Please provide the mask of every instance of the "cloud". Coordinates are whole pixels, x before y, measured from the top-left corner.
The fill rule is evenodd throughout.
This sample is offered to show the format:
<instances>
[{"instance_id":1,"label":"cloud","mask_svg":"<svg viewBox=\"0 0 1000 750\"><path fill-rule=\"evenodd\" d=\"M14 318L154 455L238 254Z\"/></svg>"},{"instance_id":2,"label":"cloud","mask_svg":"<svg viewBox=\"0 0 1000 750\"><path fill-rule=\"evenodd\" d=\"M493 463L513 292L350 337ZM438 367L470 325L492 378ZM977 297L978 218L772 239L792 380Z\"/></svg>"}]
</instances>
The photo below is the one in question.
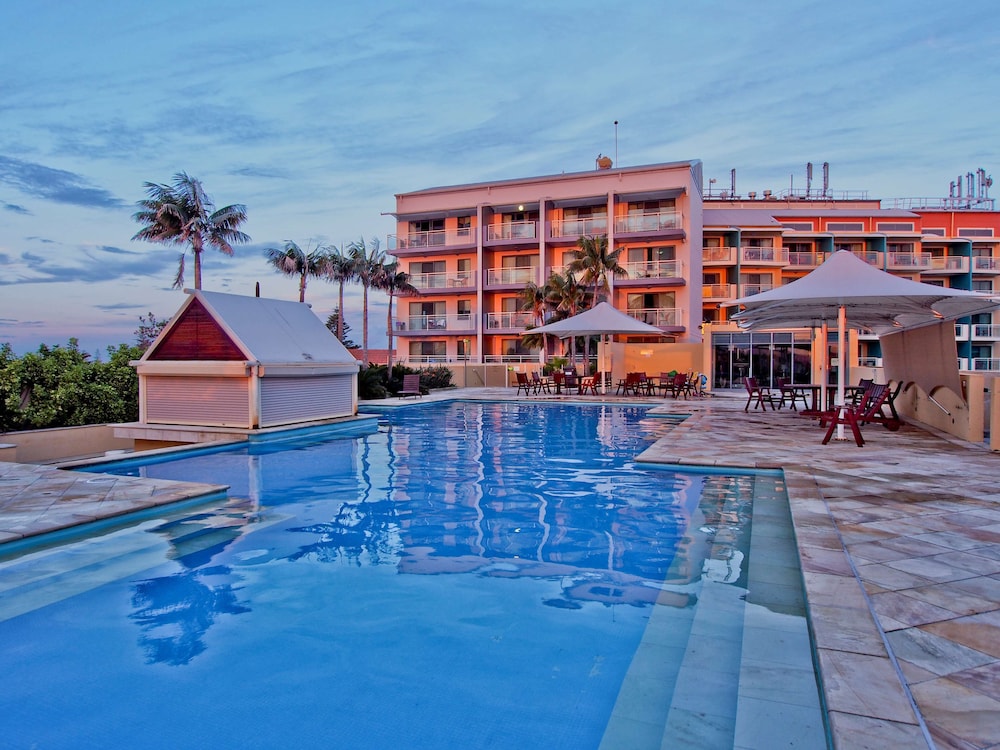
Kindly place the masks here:
<instances>
[{"instance_id":1,"label":"cloud","mask_svg":"<svg viewBox=\"0 0 1000 750\"><path fill-rule=\"evenodd\" d=\"M1 206L6 210L15 213L23 215L31 215L32 212L23 206L16 204L12 204L4 202L0 202L0 206Z\"/></svg>"},{"instance_id":2,"label":"cloud","mask_svg":"<svg viewBox=\"0 0 1000 750\"><path fill-rule=\"evenodd\" d=\"M135 277L172 279L176 269L177 255L174 251L157 250L146 253L140 253L111 246L81 247L82 255L75 263L58 262L51 256L41 256L24 251L15 260L5 255L0 262L9 269L0 280L0 286L19 284L40 284L66 282L93 283L112 281Z\"/></svg>"},{"instance_id":3,"label":"cloud","mask_svg":"<svg viewBox=\"0 0 1000 750\"><path fill-rule=\"evenodd\" d=\"M97 208L121 208L128 205L110 192L100 188L92 187L85 178L74 173L0 155L0 182L11 186L28 195L58 203Z\"/></svg>"}]
</instances>

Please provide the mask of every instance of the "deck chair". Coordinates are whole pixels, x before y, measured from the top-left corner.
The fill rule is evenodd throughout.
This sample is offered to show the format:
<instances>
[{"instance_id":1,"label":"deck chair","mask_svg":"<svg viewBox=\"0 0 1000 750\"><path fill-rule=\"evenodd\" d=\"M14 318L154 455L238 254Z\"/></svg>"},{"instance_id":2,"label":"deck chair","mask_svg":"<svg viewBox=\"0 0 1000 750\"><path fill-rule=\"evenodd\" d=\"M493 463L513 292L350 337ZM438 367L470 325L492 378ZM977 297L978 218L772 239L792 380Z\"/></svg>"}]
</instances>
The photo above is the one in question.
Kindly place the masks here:
<instances>
[{"instance_id":1,"label":"deck chair","mask_svg":"<svg viewBox=\"0 0 1000 750\"><path fill-rule=\"evenodd\" d=\"M760 408L766 411L767 404L770 404L773 411L777 408L774 399L774 395L768 387L761 386L754 377L745 377L744 380L746 389L748 393L748 400L744 410L747 413L752 402L755 409Z\"/></svg>"},{"instance_id":2,"label":"deck chair","mask_svg":"<svg viewBox=\"0 0 1000 750\"><path fill-rule=\"evenodd\" d=\"M529 379L526 373L517 372L516 374L517 390L515 396L523 390L526 395L530 395L533 393L537 393L537 388Z\"/></svg>"},{"instance_id":3,"label":"deck chair","mask_svg":"<svg viewBox=\"0 0 1000 750\"><path fill-rule=\"evenodd\" d=\"M405 374L403 377L403 384L401 389L398 394L401 398L410 396L419 397L423 395L420 389L420 374Z\"/></svg>"},{"instance_id":4,"label":"deck chair","mask_svg":"<svg viewBox=\"0 0 1000 750\"><path fill-rule=\"evenodd\" d=\"M896 418L884 414L883 409L890 395L889 385L871 383L865 390L857 406L848 405L828 415L830 423L822 443L827 444L831 438L836 427L841 424L850 426L856 443L861 448L865 443L859 426L877 421L892 432L900 428L900 421Z\"/></svg>"}]
</instances>

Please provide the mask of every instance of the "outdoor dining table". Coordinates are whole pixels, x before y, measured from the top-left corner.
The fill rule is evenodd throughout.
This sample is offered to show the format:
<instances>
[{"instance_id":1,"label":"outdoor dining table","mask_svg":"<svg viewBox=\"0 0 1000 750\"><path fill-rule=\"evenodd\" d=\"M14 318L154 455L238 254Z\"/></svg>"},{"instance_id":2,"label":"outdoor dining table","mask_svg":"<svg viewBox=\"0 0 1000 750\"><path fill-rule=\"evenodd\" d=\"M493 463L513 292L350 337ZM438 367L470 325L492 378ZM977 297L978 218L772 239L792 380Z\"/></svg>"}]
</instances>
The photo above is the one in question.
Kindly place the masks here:
<instances>
[{"instance_id":1,"label":"outdoor dining table","mask_svg":"<svg viewBox=\"0 0 1000 750\"><path fill-rule=\"evenodd\" d=\"M808 395L810 403L807 411L812 412L819 412L819 399L822 386L818 384L786 384L782 390L790 396L792 408L794 409L796 399L801 398L804 406Z\"/></svg>"}]
</instances>

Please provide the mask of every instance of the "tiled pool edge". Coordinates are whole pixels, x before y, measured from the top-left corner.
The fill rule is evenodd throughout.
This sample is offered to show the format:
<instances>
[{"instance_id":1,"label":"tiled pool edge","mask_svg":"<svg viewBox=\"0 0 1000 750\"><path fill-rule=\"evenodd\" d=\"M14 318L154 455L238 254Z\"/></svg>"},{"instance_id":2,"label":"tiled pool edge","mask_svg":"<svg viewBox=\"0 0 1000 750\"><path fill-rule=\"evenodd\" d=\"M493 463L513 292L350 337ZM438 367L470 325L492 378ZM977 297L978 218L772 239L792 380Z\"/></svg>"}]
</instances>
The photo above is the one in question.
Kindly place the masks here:
<instances>
[{"instance_id":1,"label":"tiled pool edge","mask_svg":"<svg viewBox=\"0 0 1000 750\"><path fill-rule=\"evenodd\" d=\"M832 747L934 747L915 708L910 691L892 659L860 579L855 574L833 518L812 471L801 467L787 467L773 461L761 461L734 454L722 459L677 457L668 454L665 444L683 442L685 432L709 429L701 424L704 415L696 412L678 425L673 432L639 456L636 461L691 467L783 470L802 571L810 628L816 649L817 673Z\"/></svg>"}]
</instances>

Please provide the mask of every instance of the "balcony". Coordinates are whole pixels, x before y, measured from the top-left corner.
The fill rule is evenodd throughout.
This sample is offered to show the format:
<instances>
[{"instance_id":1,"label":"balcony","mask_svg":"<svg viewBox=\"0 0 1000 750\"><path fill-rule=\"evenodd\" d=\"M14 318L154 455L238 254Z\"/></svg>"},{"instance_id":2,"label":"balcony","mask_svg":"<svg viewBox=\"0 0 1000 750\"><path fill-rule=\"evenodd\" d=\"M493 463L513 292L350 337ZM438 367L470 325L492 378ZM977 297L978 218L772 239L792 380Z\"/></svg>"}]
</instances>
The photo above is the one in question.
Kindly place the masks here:
<instances>
[{"instance_id":1,"label":"balcony","mask_svg":"<svg viewBox=\"0 0 1000 750\"><path fill-rule=\"evenodd\" d=\"M882 270L883 264L883 253L876 251L854 250L852 252L855 256L869 265Z\"/></svg>"},{"instance_id":2,"label":"balcony","mask_svg":"<svg viewBox=\"0 0 1000 750\"><path fill-rule=\"evenodd\" d=\"M396 333L424 333L428 332L441 333L460 332L464 333L475 331L475 317L469 313L458 313L460 314L420 315L409 316L406 320L396 321Z\"/></svg>"},{"instance_id":3,"label":"balcony","mask_svg":"<svg viewBox=\"0 0 1000 750\"><path fill-rule=\"evenodd\" d=\"M921 269L922 273L927 273L936 275L955 274L963 274L968 272L969 268L969 258L962 256L925 256L926 263Z\"/></svg>"},{"instance_id":4,"label":"balcony","mask_svg":"<svg viewBox=\"0 0 1000 750\"><path fill-rule=\"evenodd\" d=\"M493 332L498 332L498 329L522 331L529 326L537 322L532 312L528 311L520 311L516 312L486 313L486 329Z\"/></svg>"},{"instance_id":5,"label":"balcony","mask_svg":"<svg viewBox=\"0 0 1000 750\"><path fill-rule=\"evenodd\" d=\"M733 247L703 247L702 262L703 266L710 265L734 265L736 262L737 252L737 248Z\"/></svg>"},{"instance_id":6,"label":"balcony","mask_svg":"<svg viewBox=\"0 0 1000 750\"><path fill-rule=\"evenodd\" d=\"M457 274L445 272L411 274L408 281L422 294L446 292L464 288L475 288L475 282L472 271Z\"/></svg>"},{"instance_id":7,"label":"balcony","mask_svg":"<svg viewBox=\"0 0 1000 750\"><path fill-rule=\"evenodd\" d=\"M996 358L975 358L971 360L971 370L976 371L988 371L995 372L1000 371L1000 359Z\"/></svg>"},{"instance_id":8,"label":"balcony","mask_svg":"<svg viewBox=\"0 0 1000 750\"><path fill-rule=\"evenodd\" d=\"M679 308L642 308L638 309L630 309L626 311L629 316L646 323L661 328L673 328L682 327L682 310Z\"/></svg>"},{"instance_id":9,"label":"balcony","mask_svg":"<svg viewBox=\"0 0 1000 750\"><path fill-rule=\"evenodd\" d=\"M614 224L616 235L627 234L655 234L680 230L682 223L682 217L680 211L663 211L637 214L630 214L626 216L616 218Z\"/></svg>"},{"instance_id":10,"label":"balcony","mask_svg":"<svg viewBox=\"0 0 1000 750\"><path fill-rule=\"evenodd\" d=\"M394 255L411 253L415 254L428 250L437 250L445 248L476 247L476 236L474 230L470 228L463 228L454 230L437 230L421 232L414 232L403 235L389 234L387 240L387 252Z\"/></svg>"},{"instance_id":11,"label":"balcony","mask_svg":"<svg viewBox=\"0 0 1000 750\"><path fill-rule=\"evenodd\" d=\"M969 339L970 328L968 324L955 324L955 333L957 341L965 341Z\"/></svg>"},{"instance_id":12,"label":"balcony","mask_svg":"<svg viewBox=\"0 0 1000 750\"><path fill-rule=\"evenodd\" d=\"M1000 258L995 258L987 256L977 256L972 258L972 273L1000 274Z\"/></svg>"},{"instance_id":13,"label":"balcony","mask_svg":"<svg viewBox=\"0 0 1000 750\"><path fill-rule=\"evenodd\" d=\"M774 288L774 284L746 283L740 283L741 290L740 297L747 297L763 292L768 291Z\"/></svg>"},{"instance_id":14,"label":"balcony","mask_svg":"<svg viewBox=\"0 0 1000 750\"><path fill-rule=\"evenodd\" d=\"M764 247L742 246L740 249L740 259L741 263L756 265L769 265L786 266L788 263L788 251L782 248Z\"/></svg>"},{"instance_id":15,"label":"balcony","mask_svg":"<svg viewBox=\"0 0 1000 750\"><path fill-rule=\"evenodd\" d=\"M972 338L977 339L1000 340L1000 325L992 324L972 324Z\"/></svg>"},{"instance_id":16,"label":"balcony","mask_svg":"<svg viewBox=\"0 0 1000 750\"><path fill-rule=\"evenodd\" d=\"M662 261L654 261L632 262L622 264L626 271L626 277L617 277L616 282L633 280L656 279L683 278L681 260L664 260Z\"/></svg>"},{"instance_id":17,"label":"balcony","mask_svg":"<svg viewBox=\"0 0 1000 750\"><path fill-rule=\"evenodd\" d=\"M709 302L716 301L726 301L735 298L735 284L705 284L702 290L702 299Z\"/></svg>"},{"instance_id":18,"label":"balcony","mask_svg":"<svg viewBox=\"0 0 1000 750\"><path fill-rule=\"evenodd\" d=\"M802 251L788 251L788 262L786 268L799 269L813 269L821 265L826 259L825 253L813 251L804 252Z\"/></svg>"},{"instance_id":19,"label":"balcony","mask_svg":"<svg viewBox=\"0 0 1000 750\"><path fill-rule=\"evenodd\" d=\"M887 270L892 271L921 270L927 266L927 258L924 254L907 252L887 252Z\"/></svg>"},{"instance_id":20,"label":"balcony","mask_svg":"<svg viewBox=\"0 0 1000 750\"><path fill-rule=\"evenodd\" d=\"M550 222L550 238L570 238L575 240L581 237L606 235L608 231L608 222L606 216L592 218L564 220L555 220Z\"/></svg>"},{"instance_id":21,"label":"balcony","mask_svg":"<svg viewBox=\"0 0 1000 750\"><path fill-rule=\"evenodd\" d=\"M537 267L532 266L530 267L515 267L493 268L486 270L486 287L506 286L524 286L531 282L536 282L538 270Z\"/></svg>"},{"instance_id":22,"label":"balcony","mask_svg":"<svg viewBox=\"0 0 1000 750\"><path fill-rule=\"evenodd\" d=\"M516 222L505 222L497 224L491 224L486 227L486 242L490 243L510 241L527 240L532 241L537 239L537 221L518 221Z\"/></svg>"}]
</instances>

